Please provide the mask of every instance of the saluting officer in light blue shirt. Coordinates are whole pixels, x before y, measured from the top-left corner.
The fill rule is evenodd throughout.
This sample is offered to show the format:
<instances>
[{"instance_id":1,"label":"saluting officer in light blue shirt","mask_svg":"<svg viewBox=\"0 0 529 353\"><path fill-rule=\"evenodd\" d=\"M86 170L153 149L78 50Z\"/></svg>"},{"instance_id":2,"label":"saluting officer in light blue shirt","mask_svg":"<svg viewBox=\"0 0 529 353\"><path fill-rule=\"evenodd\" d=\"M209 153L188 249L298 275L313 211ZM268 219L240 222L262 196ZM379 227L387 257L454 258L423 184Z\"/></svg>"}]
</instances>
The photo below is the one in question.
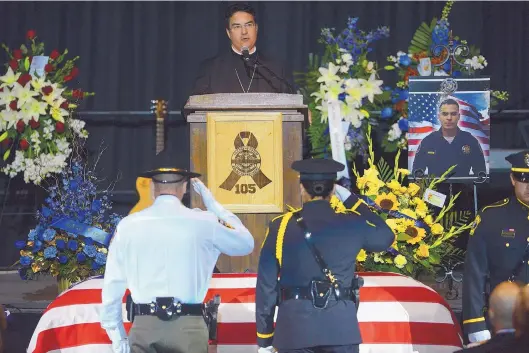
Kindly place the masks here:
<instances>
[{"instance_id":1,"label":"saluting officer in light blue shirt","mask_svg":"<svg viewBox=\"0 0 529 353\"><path fill-rule=\"evenodd\" d=\"M237 216L220 205L201 181L197 179L200 175L180 169L168 168L165 163L155 170L147 172L141 176L152 178L152 190L155 201L151 207L125 217L118 225L109 249L102 294L101 324L110 338L115 353L141 352L148 353L179 352L208 353L208 330L202 314L203 304L217 259L221 253L231 256L242 256L250 254L255 246L253 237ZM127 338L123 323L122 300L127 288L130 290L136 314L132 327ZM181 201L187 187L189 179L194 189L202 198L207 211L186 208Z\"/></svg>"}]
</instances>

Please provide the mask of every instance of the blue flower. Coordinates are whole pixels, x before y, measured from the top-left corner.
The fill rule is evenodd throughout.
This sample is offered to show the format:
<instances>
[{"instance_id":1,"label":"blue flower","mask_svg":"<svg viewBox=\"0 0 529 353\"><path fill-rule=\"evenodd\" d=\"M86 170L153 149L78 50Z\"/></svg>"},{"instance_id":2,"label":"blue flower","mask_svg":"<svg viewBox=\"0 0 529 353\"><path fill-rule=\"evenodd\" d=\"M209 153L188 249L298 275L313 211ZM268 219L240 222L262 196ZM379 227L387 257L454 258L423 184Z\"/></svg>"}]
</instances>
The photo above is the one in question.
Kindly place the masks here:
<instances>
[{"instance_id":1,"label":"blue flower","mask_svg":"<svg viewBox=\"0 0 529 353\"><path fill-rule=\"evenodd\" d=\"M69 240L67 244L67 246L69 250L73 251L77 250L78 246L78 242L74 240Z\"/></svg>"},{"instance_id":2,"label":"blue flower","mask_svg":"<svg viewBox=\"0 0 529 353\"><path fill-rule=\"evenodd\" d=\"M35 240L37 236L37 232L36 229L32 229L29 233L28 235L28 239L32 241L34 241Z\"/></svg>"},{"instance_id":3,"label":"blue flower","mask_svg":"<svg viewBox=\"0 0 529 353\"><path fill-rule=\"evenodd\" d=\"M92 211L97 212L100 210L102 205L102 201L100 200L95 200L92 202L91 209Z\"/></svg>"},{"instance_id":4,"label":"blue flower","mask_svg":"<svg viewBox=\"0 0 529 353\"><path fill-rule=\"evenodd\" d=\"M106 254L99 252L98 252L95 257L95 262L101 265L104 265L106 262L106 258L107 258Z\"/></svg>"},{"instance_id":5,"label":"blue flower","mask_svg":"<svg viewBox=\"0 0 529 353\"><path fill-rule=\"evenodd\" d=\"M93 261L95 262L92 262L91 266L92 270L97 270L102 266L97 263L98 262Z\"/></svg>"},{"instance_id":6,"label":"blue flower","mask_svg":"<svg viewBox=\"0 0 529 353\"><path fill-rule=\"evenodd\" d=\"M43 234L43 240L48 242L52 241L55 237L56 235L56 231L53 229L49 228L45 230Z\"/></svg>"},{"instance_id":7,"label":"blue flower","mask_svg":"<svg viewBox=\"0 0 529 353\"><path fill-rule=\"evenodd\" d=\"M76 258L79 263L84 263L82 262L86 261L86 257L84 253L78 253L76 257Z\"/></svg>"},{"instance_id":8,"label":"blue flower","mask_svg":"<svg viewBox=\"0 0 529 353\"><path fill-rule=\"evenodd\" d=\"M57 249L62 250L64 250L66 247L66 242L64 240L60 239L56 241L56 245Z\"/></svg>"},{"instance_id":9,"label":"blue flower","mask_svg":"<svg viewBox=\"0 0 529 353\"><path fill-rule=\"evenodd\" d=\"M32 252L35 253L41 250L42 246L42 242L40 240L36 240L35 239L33 248Z\"/></svg>"},{"instance_id":10,"label":"blue flower","mask_svg":"<svg viewBox=\"0 0 529 353\"><path fill-rule=\"evenodd\" d=\"M87 245L93 245L94 242L93 239L87 237L85 238L84 239L84 244Z\"/></svg>"},{"instance_id":11,"label":"blue flower","mask_svg":"<svg viewBox=\"0 0 529 353\"><path fill-rule=\"evenodd\" d=\"M20 260L20 264L23 266L29 266L31 264L32 260L30 257L26 256L21 256Z\"/></svg>"},{"instance_id":12,"label":"blue flower","mask_svg":"<svg viewBox=\"0 0 529 353\"><path fill-rule=\"evenodd\" d=\"M381 118L385 119L390 118L393 114L393 109L390 107L386 107L382 109L381 114Z\"/></svg>"},{"instance_id":13,"label":"blue flower","mask_svg":"<svg viewBox=\"0 0 529 353\"><path fill-rule=\"evenodd\" d=\"M46 259L50 259L55 258L57 254L57 250L55 247L51 246L46 248L45 248L44 252L44 256Z\"/></svg>"},{"instance_id":14,"label":"blue flower","mask_svg":"<svg viewBox=\"0 0 529 353\"><path fill-rule=\"evenodd\" d=\"M58 258L59 263L64 264L66 264L68 261L68 257L65 255L61 254Z\"/></svg>"},{"instance_id":15,"label":"blue flower","mask_svg":"<svg viewBox=\"0 0 529 353\"><path fill-rule=\"evenodd\" d=\"M50 209L46 207L42 207L42 215L47 218L53 215L53 211Z\"/></svg>"},{"instance_id":16,"label":"blue flower","mask_svg":"<svg viewBox=\"0 0 529 353\"><path fill-rule=\"evenodd\" d=\"M28 269L26 268L20 268L18 271L19 275L22 280L27 280L28 278L27 273Z\"/></svg>"},{"instance_id":17,"label":"blue flower","mask_svg":"<svg viewBox=\"0 0 529 353\"><path fill-rule=\"evenodd\" d=\"M15 247L20 250L25 248L26 244L26 241L22 240L20 240L15 242Z\"/></svg>"},{"instance_id":18,"label":"blue flower","mask_svg":"<svg viewBox=\"0 0 529 353\"><path fill-rule=\"evenodd\" d=\"M339 100L344 101L345 101L347 94L345 93L340 93L339 98L338 96Z\"/></svg>"},{"instance_id":19,"label":"blue flower","mask_svg":"<svg viewBox=\"0 0 529 353\"><path fill-rule=\"evenodd\" d=\"M92 258L93 257L96 255L97 251L95 246L91 245L86 245L83 250L85 254Z\"/></svg>"},{"instance_id":20,"label":"blue flower","mask_svg":"<svg viewBox=\"0 0 529 353\"><path fill-rule=\"evenodd\" d=\"M408 131L408 120L403 118L401 118L398 122L398 126L401 131L406 132Z\"/></svg>"}]
</instances>

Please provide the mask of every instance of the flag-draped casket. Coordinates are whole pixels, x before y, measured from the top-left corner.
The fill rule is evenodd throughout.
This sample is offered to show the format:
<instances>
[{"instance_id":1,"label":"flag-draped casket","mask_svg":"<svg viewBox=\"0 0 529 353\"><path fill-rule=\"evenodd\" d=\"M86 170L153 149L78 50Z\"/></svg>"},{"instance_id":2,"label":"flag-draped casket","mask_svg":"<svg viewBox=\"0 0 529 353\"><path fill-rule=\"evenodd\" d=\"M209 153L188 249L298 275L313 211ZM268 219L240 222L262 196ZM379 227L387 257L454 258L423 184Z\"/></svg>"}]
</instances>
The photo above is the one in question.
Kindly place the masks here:
<instances>
[{"instance_id":1,"label":"flag-draped casket","mask_svg":"<svg viewBox=\"0 0 529 353\"><path fill-rule=\"evenodd\" d=\"M360 293L361 299L358 315L363 342L360 348L360 353L398 353L402 352L437 353L445 353L454 352L462 347L460 326L449 306L439 294L429 287L408 277L391 273L360 273L366 282ZM92 278L78 284L61 294L48 306L36 328L28 348L28 353L85 353L89 352L112 353L110 342L104 330L100 327L99 316L101 305L102 278ZM210 351L232 353L256 353L255 304L256 274L214 274L206 300L210 300L216 294L220 294L222 303L219 308L218 339L215 346L210 347ZM131 324L126 320L125 303L123 307L125 327L129 331Z\"/></svg>"}]
</instances>

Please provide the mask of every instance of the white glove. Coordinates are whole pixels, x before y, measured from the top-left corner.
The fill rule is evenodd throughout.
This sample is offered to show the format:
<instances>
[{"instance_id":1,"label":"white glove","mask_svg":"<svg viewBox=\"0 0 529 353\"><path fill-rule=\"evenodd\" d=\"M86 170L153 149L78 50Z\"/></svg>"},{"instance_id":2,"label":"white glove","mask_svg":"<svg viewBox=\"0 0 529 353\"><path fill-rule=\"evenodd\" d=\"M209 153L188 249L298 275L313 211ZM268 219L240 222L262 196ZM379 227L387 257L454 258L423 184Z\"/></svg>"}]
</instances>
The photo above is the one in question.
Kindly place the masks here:
<instances>
[{"instance_id":1,"label":"white glove","mask_svg":"<svg viewBox=\"0 0 529 353\"><path fill-rule=\"evenodd\" d=\"M488 340L491 338L491 335L489 330L485 330L481 331L469 334L469 341L472 343L480 342Z\"/></svg>"},{"instance_id":2,"label":"white glove","mask_svg":"<svg viewBox=\"0 0 529 353\"><path fill-rule=\"evenodd\" d=\"M349 190L342 186L337 184L335 184L335 193L338 198L343 202L348 199L351 194L351 193Z\"/></svg>"},{"instance_id":3,"label":"white glove","mask_svg":"<svg viewBox=\"0 0 529 353\"><path fill-rule=\"evenodd\" d=\"M214 211L215 205L217 203L213 196L211 192L203 183L203 182L196 178L192 178L191 183L195 191L196 192L200 195L202 199L204 204L208 210Z\"/></svg>"},{"instance_id":4,"label":"white glove","mask_svg":"<svg viewBox=\"0 0 529 353\"><path fill-rule=\"evenodd\" d=\"M127 336L122 324L118 328L114 329L106 329L107 334L112 342L112 348L114 353L130 353L130 348Z\"/></svg>"},{"instance_id":5,"label":"white glove","mask_svg":"<svg viewBox=\"0 0 529 353\"><path fill-rule=\"evenodd\" d=\"M277 351L272 347L274 346L270 346L266 347L259 347L258 352L259 353L274 353Z\"/></svg>"}]
</instances>

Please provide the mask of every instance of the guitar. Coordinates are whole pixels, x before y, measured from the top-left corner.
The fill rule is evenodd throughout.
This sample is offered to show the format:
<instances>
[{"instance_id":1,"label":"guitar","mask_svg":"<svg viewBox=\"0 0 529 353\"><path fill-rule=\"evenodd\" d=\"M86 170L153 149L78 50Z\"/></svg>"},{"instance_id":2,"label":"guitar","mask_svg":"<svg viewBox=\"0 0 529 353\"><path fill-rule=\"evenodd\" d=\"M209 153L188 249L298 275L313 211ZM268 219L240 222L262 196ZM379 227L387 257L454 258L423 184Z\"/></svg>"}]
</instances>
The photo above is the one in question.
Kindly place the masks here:
<instances>
[{"instance_id":1,"label":"guitar","mask_svg":"<svg viewBox=\"0 0 529 353\"><path fill-rule=\"evenodd\" d=\"M164 129L165 125L165 119L168 113L167 110L167 101L163 100L151 100L151 112L155 114L156 120L156 154L160 153L164 149L165 133ZM139 196L139 200L129 213L130 214L140 211L152 205L153 202L151 194L151 178L138 177L136 181L136 189Z\"/></svg>"}]
</instances>

